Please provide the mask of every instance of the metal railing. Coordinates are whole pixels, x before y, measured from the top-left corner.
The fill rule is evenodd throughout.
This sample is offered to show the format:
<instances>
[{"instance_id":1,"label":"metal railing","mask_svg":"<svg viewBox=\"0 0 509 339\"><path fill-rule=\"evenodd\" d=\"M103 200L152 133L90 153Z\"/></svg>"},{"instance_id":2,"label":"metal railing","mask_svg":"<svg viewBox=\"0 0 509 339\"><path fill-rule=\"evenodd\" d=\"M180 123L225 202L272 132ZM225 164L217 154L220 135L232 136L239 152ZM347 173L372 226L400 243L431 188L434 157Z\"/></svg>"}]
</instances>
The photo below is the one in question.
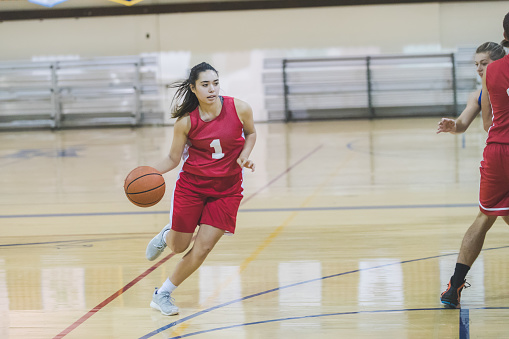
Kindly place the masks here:
<instances>
[{"instance_id":1,"label":"metal railing","mask_svg":"<svg viewBox=\"0 0 509 339\"><path fill-rule=\"evenodd\" d=\"M137 126L148 123L163 123L160 90L156 80L158 69L156 57L128 57L111 57L80 60L70 60L47 62L20 62L0 63L0 129L41 127L55 129L69 127L119 125Z\"/></svg>"},{"instance_id":2,"label":"metal railing","mask_svg":"<svg viewBox=\"0 0 509 339\"><path fill-rule=\"evenodd\" d=\"M425 55L392 55L338 58L288 59L266 59L264 78L266 101L266 107L269 112L269 120L283 120L287 121L307 119L340 118L365 118L407 116L422 116L452 114L457 115L459 110L457 64L454 54L429 54ZM471 86L464 86L465 81L462 77L462 92L472 90ZM471 78L475 76L474 72L465 79L471 84Z\"/></svg>"}]
</instances>

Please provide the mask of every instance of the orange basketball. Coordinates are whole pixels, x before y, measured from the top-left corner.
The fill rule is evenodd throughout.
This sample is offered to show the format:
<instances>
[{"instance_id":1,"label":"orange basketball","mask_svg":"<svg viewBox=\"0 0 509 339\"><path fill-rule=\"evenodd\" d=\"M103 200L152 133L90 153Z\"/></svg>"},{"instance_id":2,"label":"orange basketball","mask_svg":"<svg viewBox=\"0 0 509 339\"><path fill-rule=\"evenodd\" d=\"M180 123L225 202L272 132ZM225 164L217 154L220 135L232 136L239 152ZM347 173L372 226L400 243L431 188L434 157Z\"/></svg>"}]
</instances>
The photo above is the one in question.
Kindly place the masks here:
<instances>
[{"instance_id":1,"label":"orange basketball","mask_svg":"<svg viewBox=\"0 0 509 339\"><path fill-rule=\"evenodd\" d=\"M131 171L126 177L124 185L124 190L128 199L134 204L141 207L149 207L155 205L163 198L165 191L165 182L163 177L159 171L149 166L140 166Z\"/></svg>"}]
</instances>

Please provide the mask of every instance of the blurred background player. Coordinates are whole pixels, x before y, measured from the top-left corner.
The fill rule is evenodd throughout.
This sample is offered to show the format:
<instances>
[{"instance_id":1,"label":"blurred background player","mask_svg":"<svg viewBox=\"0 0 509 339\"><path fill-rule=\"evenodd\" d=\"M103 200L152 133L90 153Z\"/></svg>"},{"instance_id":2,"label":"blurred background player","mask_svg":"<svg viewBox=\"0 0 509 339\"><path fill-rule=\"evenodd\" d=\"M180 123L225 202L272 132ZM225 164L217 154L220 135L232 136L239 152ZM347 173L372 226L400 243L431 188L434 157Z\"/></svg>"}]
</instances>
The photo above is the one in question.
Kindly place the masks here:
<instances>
[{"instance_id":1,"label":"blurred background player","mask_svg":"<svg viewBox=\"0 0 509 339\"><path fill-rule=\"evenodd\" d=\"M469 95L466 107L457 119L442 118L438 125L437 133L446 132L457 134L465 132L476 117L481 111L481 96L482 90L479 89L469 94ZM474 59L478 74L482 78L487 65L496 60L503 58L506 54L504 49L500 44L493 42L485 42L477 48Z\"/></svg>"}]
</instances>

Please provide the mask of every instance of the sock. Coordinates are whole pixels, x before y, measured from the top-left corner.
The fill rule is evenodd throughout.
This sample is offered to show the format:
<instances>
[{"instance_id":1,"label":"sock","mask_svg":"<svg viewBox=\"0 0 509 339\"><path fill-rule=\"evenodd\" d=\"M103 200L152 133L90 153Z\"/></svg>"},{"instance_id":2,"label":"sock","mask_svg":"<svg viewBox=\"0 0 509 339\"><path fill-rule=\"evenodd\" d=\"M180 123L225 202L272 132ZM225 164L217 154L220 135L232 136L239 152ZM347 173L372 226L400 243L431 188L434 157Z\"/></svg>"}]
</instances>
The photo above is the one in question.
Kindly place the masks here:
<instances>
[{"instance_id":1,"label":"sock","mask_svg":"<svg viewBox=\"0 0 509 339\"><path fill-rule=\"evenodd\" d=\"M460 286L464 283L466 275L469 271L470 267L464 264L458 263L456 263L454 274L451 278L451 284L456 287Z\"/></svg>"},{"instance_id":2,"label":"sock","mask_svg":"<svg viewBox=\"0 0 509 339\"><path fill-rule=\"evenodd\" d=\"M170 294L178 287L171 282L169 278L167 278L167 279L163 284L158 290L156 293L163 292L165 291L170 293Z\"/></svg>"}]
</instances>

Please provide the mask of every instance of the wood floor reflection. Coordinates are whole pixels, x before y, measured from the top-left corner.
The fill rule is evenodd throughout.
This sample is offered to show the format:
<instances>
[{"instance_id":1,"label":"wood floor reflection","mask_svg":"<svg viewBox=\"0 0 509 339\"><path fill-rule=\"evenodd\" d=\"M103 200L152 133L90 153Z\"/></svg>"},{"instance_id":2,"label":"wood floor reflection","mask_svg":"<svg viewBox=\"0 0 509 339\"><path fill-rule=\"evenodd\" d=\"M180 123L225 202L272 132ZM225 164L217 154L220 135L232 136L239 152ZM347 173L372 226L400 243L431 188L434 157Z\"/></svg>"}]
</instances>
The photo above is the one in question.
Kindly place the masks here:
<instances>
[{"instance_id":1,"label":"wood floor reflection","mask_svg":"<svg viewBox=\"0 0 509 339\"><path fill-rule=\"evenodd\" d=\"M153 289L164 281L181 256L167 252L153 263L143 257L147 242L167 223L176 172L166 174L167 194L158 205L146 209L133 206L122 193L125 174L138 165L150 165L169 151L172 127L20 132L0 133L0 338L295 338L469 338L499 338L507 336L508 295L504 286L509 281L507 227L500 219L488 234L484 249L467 278L472 286L463 292L461 311L443 309L438 299L453 271L462 236L478 212L477 203L479 168L485 137L478 120L464 136L435 135L437 118L360 121L335 121L257 124L258 140L252 157L257 165L256 173L245 172L245 196L239 213L236 235L222 238L201 268L173 293L181 313L170 318L149 307Z\"/></svg>"}]
</instances>

